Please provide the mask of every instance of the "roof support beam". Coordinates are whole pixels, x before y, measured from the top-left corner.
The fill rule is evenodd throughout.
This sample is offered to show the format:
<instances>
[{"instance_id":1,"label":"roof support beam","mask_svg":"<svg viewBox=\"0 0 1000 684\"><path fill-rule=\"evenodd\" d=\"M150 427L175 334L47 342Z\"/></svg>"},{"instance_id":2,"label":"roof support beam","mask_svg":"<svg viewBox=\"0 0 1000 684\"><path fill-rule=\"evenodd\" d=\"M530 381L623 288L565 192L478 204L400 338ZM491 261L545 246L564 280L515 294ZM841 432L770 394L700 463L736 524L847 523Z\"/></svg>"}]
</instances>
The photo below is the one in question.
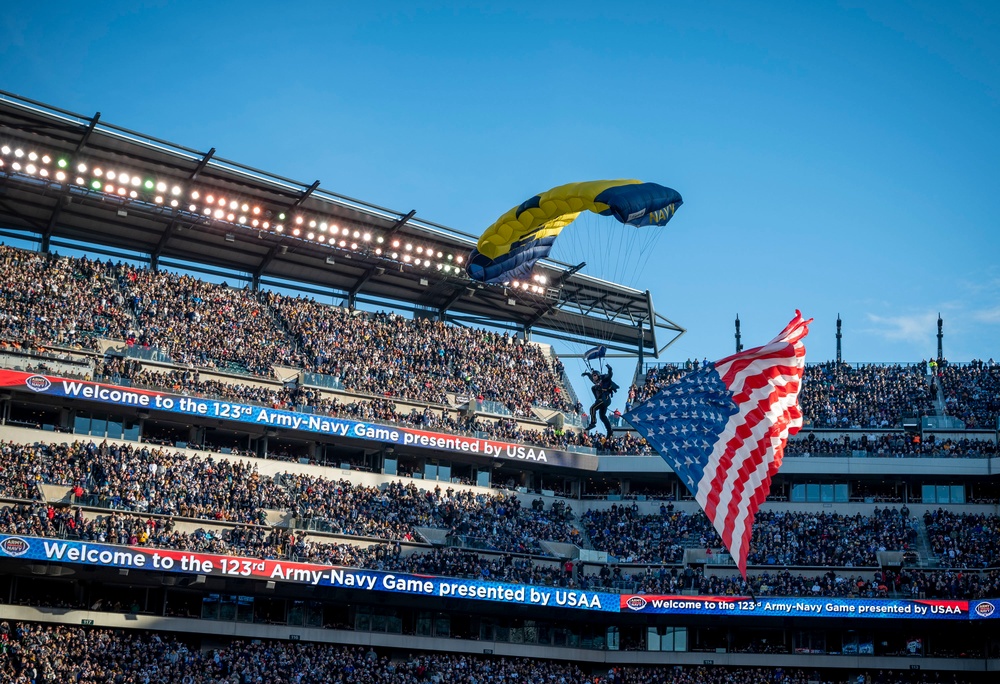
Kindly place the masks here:
<instances>
[{"instance_id":1,"label":"roof support beam","mask_svg":"<svg viewBox=\"0 0 1000 684\"><path fill-rule=\"evenodd\" d=\"M461 284L456 287L452 293L439 308L439 320L445 320L447 312L451 306L455 304L468 289L464 284Z\"/></svg>"},{"instance_id":2,"label":"roof support beam","mask_svg":"<svg viewBox=\"0 0 1000 684\"><path fill-rule=\"evenodd\" d=\"M388 238L403 227L410 220L415 216L417 210L412 210L402 217L384 233L384 238Z\"/></svg>"},{"instance_id":3,"label":"roof support beam","mask_svg":"<svg viewBox=\"0 0 1000 684\"><path fill-rule=\"evenodd\" d=\"M300 197L291 205L291 209L299 208L308 198L320 185L320 181L316 179L310 187L306 189Z\"/></svg>"},{"instance_id":4,"label":"roof support beam","mask_svg":"<svg viewBox=\"0 0 1000 684\"><path fill-rule=\"evenodd\" d=\"M179 213L175 208L172 218L160 238L157 245L150 255L150 262L151 268L154 272L158 271L159 260L163 251L167 244L173 231L177 224ZM206 167L217 150L213 147L203 156L194 170L188 177L189 181L196 180Z\"/></svg>"},{"instance_id":5,"label":"roof support beam","mask_svg":"<svg viewBox=\"0 0 1000 684\"><path fill-rule=\"evenodd\" d=\"M198 165L194 171L189 177L190 181L196 180L206 167L215 154L216 150L214 147L207 152L199 162Z\"/></svg>"},{"instance_id":6,"label":"roof support beam","mask_svg":"<svg viewBox=\"0 0 1000 684\"><path fill-rule=\"evenodd\" d=\"M69 188L69 183L65 183L50 214L46 227L42 233L40 249L43 253L48 253L50 246L50 241L64 205L68 198ZM74 168L77 155L85 148L99 121L101 113L97 111L90 121L88 125L70 156L68 162L68 168Z\"/></svg>"}]
</instances>

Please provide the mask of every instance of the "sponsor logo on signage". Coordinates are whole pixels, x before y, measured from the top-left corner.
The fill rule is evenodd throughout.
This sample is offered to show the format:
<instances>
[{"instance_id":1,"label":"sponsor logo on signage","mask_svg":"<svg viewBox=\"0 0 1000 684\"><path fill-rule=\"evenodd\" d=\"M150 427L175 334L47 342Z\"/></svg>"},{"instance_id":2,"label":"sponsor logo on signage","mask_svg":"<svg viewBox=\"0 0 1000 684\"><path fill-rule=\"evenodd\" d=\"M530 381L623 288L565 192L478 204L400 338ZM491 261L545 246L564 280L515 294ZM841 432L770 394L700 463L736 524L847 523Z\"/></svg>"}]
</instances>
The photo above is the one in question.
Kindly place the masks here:
<instances>
[{"instance_id":1,"label":"sponsor logo on signage","mask_svg":"<svg viewBox=\"0 0 1000 684\"><path fill-rule=\"evenodd\" d=\"M634 611L639 611L643 609L647 604L647 600L640 596L632 596L625 602L628 608Z\"/></svg>"},{"instance_id":2,"label":"sponsor logo on signage","mask_svg":"<svg viewBox=\"0 0 1000 684\"><path fill-rule=\"evenodd\" d=\"M976 614L983 618L988 617L992 615L995 611L995 607L992 603L984 602L977 605L975 609Z\"/></svg>"},{"instance_id":3,"label":"sponsor logo on signage","mask_svg":"<svg viewBox=\"0 0 1000 684\"><path fill-rule=\"evenodd\" d=\"M14 557L18 557L24 555L29 550L30 546L26 540L18 537L9 537L0 542L0 550L7 555Z\"/></svg>"},{"instance_id":4,"label":"sponsor logo on signage","mask_svg":"<svg viewBox=\"0 0 1000 684\"><path fill-rule=\"evenodd\" d=\"M33 375L25 379L25 385L30 389L36 392L41 392L45 391L51 387L51 382L46 377L38 375Z\"/></svg>"}]
</instances>

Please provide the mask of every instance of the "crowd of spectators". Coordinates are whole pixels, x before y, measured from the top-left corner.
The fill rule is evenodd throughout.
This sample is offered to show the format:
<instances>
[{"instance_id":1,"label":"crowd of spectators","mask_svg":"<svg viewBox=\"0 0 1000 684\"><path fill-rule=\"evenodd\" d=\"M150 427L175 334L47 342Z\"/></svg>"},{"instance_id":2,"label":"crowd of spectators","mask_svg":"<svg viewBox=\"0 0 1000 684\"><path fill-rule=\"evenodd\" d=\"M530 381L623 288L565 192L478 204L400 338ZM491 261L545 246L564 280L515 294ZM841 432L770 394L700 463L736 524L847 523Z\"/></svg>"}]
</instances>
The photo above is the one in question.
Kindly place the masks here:
<instances>
[{"instance_id":1,"label":"crowd of spectators","mask_svg":"<svg viewBox=\"0 0 1000 684\"><path fill-rule=\"evenodd\" d=\"M152 632L3 621L0 627L4 648L0 653L0 674L12 684L104 684L134 682L146 684L317 684L336 681L340 684L496 684L515 682L522 684L645 684L652 681L673 684L926 684L946 682L957 684L989 680L963 674L916 671L792 668L760 666L601 666L537 659L434 653L379 652L370 647L255 640L237 640L203 649L195 637ZM786 652L772 649L760 650L749 644L739 652Z\"/></svg>"},{"instance_id":2,"label":"crowd of spectators","mask_svg":"<svg viewBox=\"0 0 1000 684\"><path fill-rule=\"evenodd\" d=\"M831 361L817 364L806 364L800 401L805 423L814 427L846 428L855 429L898 427L906 414L927 415L933 413L938 391L937 383L927 379L927 363L882 365L870 364L853 365Z\"/></svg>"},{"instance_id":3,"label":"crowd of spectators","mask_svg":"<svg viewBox=\"0 0 1000 684\"><path fill-rule=\"evenodd\" d=\"M915 543L917 532L911 519L887 508L880 512L877 508L873 515L776 511L759 511L755 519L748 563L752 565L861 567L878 567L878 551L909 550ZM705 549L720 548L722 543L706 516L669 511L662 505L660 515L641 515L635 503L631 506L613 506L606 510L588 510L581 519L596 549L606 551L621 562L644 563L676 563L683 557L684 549L698 547Z\"/></svg>"},{"instance_id":4,"label":"crowd of spectators","mask_svg":"<svg viewBox=\"0 0 1000 684\"><path fill-rule=\"evenodd\" d=\"M851 429L899 427L905 414L927 415L932 413L939 389L935 379L928 380L927 363L904 365L852 364L833 362L806 365L799 399L806 426ZM675 382L689 372L699 370L705 363L690 359L684 363L665 364L648 368L641 383L630 387L628 401L630 406L649 398L663 387ZM985 398L986 391L973 393L978 397Z\"/></svg>"},{"instance_id":5,"label":"crowd of spectators","mask_svg":"<svg viewBox=\"0 0 1000 684\"><path fill-rule=\"evenodd\" d=\"M127 344L155 348L169 355L175 362L246 371L256 375L271 376L273 364L279 359L297 361L294 345L258 298L256 293L248 288L239 289L203 281L192 276L123 266L117 268L119 282L125 295L125 302L134 316L135 328L124 331L123 337Z\"/></svg>"},{"instance_id":6,"label":"crowd of spectators","mask_svg":"<svg viewBox=\"0 0 1000 684\"><path fill-rule=\"evenodd\" d=\"M997 567L1000 563L1000 517L994 514L957 513L940 509L924 513L924 521L933 553L949 568L974 568Z\"/></svg>"},{"instance_id":7,"label":"crowd of spectators","mask_svg":"<svg viewBox=\"0 0 1000 684\"><path fill-rule=\"evenodd\" d=\"M0 338L97 349L96 336L122 340L129 346L157 350L178 363L271 376L273 364L279 363L335 376L351 392L442 404L450 393L498 403L517 416L533 416L532 407L578 410L568 399L564 389L562 364L546 356L541 347L504 334L450 325L427 319L410 319L390 313L371 314L318 303L311 299L256 292L208 282L190 276L133 267L128 264L56 257L0 246L0 277L6 285L0 296Z\"/></svg>"},{"instance_id":8,"label":"crowd of spectators","mask_svg":"<svg viewBox=\"0 0 1000 684\"><path fill-rule=\"evenodd\" d=\"M397 481L378 487L290 471L274 477L262 477L251 461L195 456L141 444L77 442L57 444L0 443L0 495L33 501L39 497L38 483L65 486L80 503L110 510L265 525L272 510L291 516L298 527L347 536L406 541L417 539L417 528L442 529L453 543L502 552L547 555L540 543L546 540L584 545L570 509L558 500L547 508L540 498L527 507L513 494L497 493L485 494L451 487L424 489ZM877 552L911 550L918 533L906 510L876 508L872 515L778 511L758 511L748 560L751 565L867 567L878 566ZM659 514L641 514L636 503L586 511L580 521L592 547L626 563L678 563L687 547L721 548L721 542L705 516L672 511L672 504L662 503ZM953 567L992 567L1000 565L1000 549L994 541L1000 531L997 517L937 511L927 513L925 522L933 550Z\"/></svg>"},{"instance_id":9,"label":"crowd of spectators","mask_svg":"<svg viewBox=\"0 0 1000 684\"><path fill-rule=\"evenodd\" d=\"M532 406L569 410L570 406L555 367L539 347L508 335L450 325L425 318L410 319L391 313L371 314L318 303L313 300L269 292L266 301L296 338L307 368L338 378L349 391L379 396L386 395L436 403L446 403L448 392L501 403L515 415L532 416Z\"/></svg>"},{"instance_id":10,"label":"crowd of spectators","mask_svg":"<svg viewBox=\"0 0 1000 684\"><path fill-rule=\"evenodd\" d=\"M901 433L865 434L860 436L846 435L836 438L817 438L814 432L804 437L789 439L784 454L788 456L849 456L856 452L863 452L870 457L988 458L1000 454L1000 450L994 440L976 437L938 439L933 433L912 435Z\"/></svg>"},{"instance_id":11,"label":"crowd of spectators","mask_svg":"<svg viewBox=\"0 0 1000 684\"><path fill-rule=\"evenodd\" d=\"M581 520L593 545L621 562L636 563L676 563L682 560L685 548L695 546L703 548L721 543L711 523L705 515L670 510L673 506L662 505L660 514L640 515L637 504L630 506L613 504L610 508L604 510L592 509L585 512Z\"/></svg>"},{"instance_id":12,"label":"crowd of spectators","mask_svg":"<svg viewBox=\"0 0 1000 684\"><path fill-rule=\"evenodd\" d=\"M825 684L852 682L867 684L926 684L945 681L956 684L978 681L965 675L949 674L942 680L938 674L916 671L877 670L872 672L752 666L589 666L550 660L437 653L379 652L370 647L259 640L237 640L203 649L195 636L155 632L5 621L0 622L0 676L11 684L115 684L131 682L146 684L351 684L503 684L644 684L651 681L669 684Z\"/></svg>"},{"instance_id":13,"label":"crowd of spectators","mask_svg":"<svg viewBox=\"0 0 1000 684\"><path fill-rule=\"evenodd\" d=\"M250 461L194 457L146 445L76 442L69 444L32 444L0 443L0 495L28 499L38 498L37 483L64 485L79 502L106 509L266 525L269 510L288 512L299 524L338 534L392 540L413 540L415 526L445 529L450 536L471 538L486 549L519 553L545 553L539 543L546 540L574 542L579 534L568 508L559 500L546 509L539 499L530 507L522 507L519 498L502 493L486 495L452 488L425 490L396 481L381 488L287 471L275 478L261 476Z\"/></svg>"},{"instance_id":14,"label":"crowd of spectators","mask_svg":"<svg viewBox=\"0 0 1000 684\"><path fill-rule=\"evenodd\" d=\"M98 348L97 337L114 336L128 323L129 317L124 307L124 298L114 278L103 263L85 258L73 259L26 251L0 245L0 328L0 337L18 341L25 348L47 344L94 350Z\"/></svg>"},{"instance_id":15,"label":"crowd of spectators","mask_svg":"<svg viewBox=\"0 0 1000 684\"><path fill-rule=\"evenodd\" d=\"M439 485L433 490L421 490L411 483L392 482L383 488L359 486L347 480L335 481L298 474L285 474L282 479L294 501L292 512L299 520L327 522L326 531L347 535L410 540L415 526L447 530L447 535L492 550L518 553L545 554L538 542L546 540L573 542L579 533L572 523L572 514L562 502L555 501L547 511L539 499L532 507L523 507L517 496L500 493L488 495L450 488L442 491Z\"/></svg>"},{"instance_id":16,"label":"crowd of spectators","mask_svg":"<svg viewBox=\"0 0 1000 684\"><path fill-rule=\"evenodd\" d=\"M814 513L783 511L759 511L755 517L748 561L751 565L862 567L879 566L877 552L906 550L914 545L918 534L910 518L886 508L879 511L877 507L873 515L844 515L833 512Z\"/></svg>"},{"instance_id":17,"label":"crowd of spectators","mask_svg":"<svg viewBox=\"0 0 1000 684\"><path fill-rule=\"evenodd\" d=\"M291 503L288 492L271 478L262 477L250 462L188 456L182 453L138 444L76 442L57 444L0 444L0 455L5 469L14 480L15 490L23 492L35 482L66 486L78 500L98 507L197 518L255 523L265 522L267 509L287 510Z\"/></svg>"},{"instance_id":18,"label":"crowd of spectators","mask_svg":"<svg viewBox=\"0 0 1000 684\"><path fill-rule=\"evenodd\" d=\"M954 364L941 361L936 364L938 380L943 390L947 413L963 421L969 429L979 428L995 429L1000 411L1000 365L991 358L987 361L974 360L966 364Z\"/></svg>"},{"instance_id":19,"label":"crowd of spectators","mask_svg":"<svg viewBox=\"0 0 1000 684\"><path fill-rule=\"evenodd\" d=\"M80 507L35 503L0 506L0 533L40 537L54 537L135 547L150 547L256 558L286 559L330 565L412 573L628 593L677 594L689 589L703 595L874 598L911 598L979 599L1000 596L1000 569L977 571L904 568L898 571L878 569L869 577L839 573L831 569L817 576L784 570L749 572L747 582L738 576L706 576L703 570L664 565L639 568L607 565L574 567L573 563L543 561L509 553L490 553L455 547L403 548L398 542L363 545L291 530L249 525L200 528L190 532L177 531L173 518L114 511L99 515L85 515Z\"/></svg>"},{"instance_id":20,"label":"crowd of spectators","mask_svg":"<svg viewBox=\"0 0 1000 684\"><path fill-rule=\"evenodd\" d=\"M300 411L361 420L403 425L444 432L466 434L485 434L489 439L560 449L572 447L592 447L599 453L647 454L652 452L645 440L631 433L624 433L611 437L602 434L560 429L550 425L540 428L532 428L513 418L484 418L431 407L399 409L395 401L388 397L360 399L346 403L334 396L314 387L265 385L261 383L237 382L203 378L197 369L156 370L144 367L140 362L111 354L96 365L95 378L109 383L166 390L175 393L247 403L254 403L278 409Z\"/></svg>"}]
</instances>

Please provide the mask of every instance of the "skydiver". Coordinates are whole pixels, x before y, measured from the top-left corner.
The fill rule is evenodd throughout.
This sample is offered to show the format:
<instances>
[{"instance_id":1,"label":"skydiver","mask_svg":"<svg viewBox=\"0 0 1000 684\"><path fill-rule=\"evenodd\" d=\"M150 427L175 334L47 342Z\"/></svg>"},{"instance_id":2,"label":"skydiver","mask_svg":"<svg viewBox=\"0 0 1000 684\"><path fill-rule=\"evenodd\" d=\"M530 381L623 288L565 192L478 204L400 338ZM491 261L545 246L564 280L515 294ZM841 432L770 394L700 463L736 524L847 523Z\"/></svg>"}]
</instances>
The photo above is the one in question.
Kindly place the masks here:
<instances>
[{"instance_id":1,"label":"skydiver","mask_svg":"<svg viewBox=\"0 0 1000 684\"><path fill-rule=\"evenodd\" d=\"M593 383L592 390L595 400L589 409L590 424L584 429L588 431L595 427L598 414L605 427L608 437L612 436L612 426L607 415L607 409L614 394L619 386L612 381L613 368L609 365L606 373L602 374L596 369L583 373L583 377L589 377Z\"/></svg>"}]
</instances>

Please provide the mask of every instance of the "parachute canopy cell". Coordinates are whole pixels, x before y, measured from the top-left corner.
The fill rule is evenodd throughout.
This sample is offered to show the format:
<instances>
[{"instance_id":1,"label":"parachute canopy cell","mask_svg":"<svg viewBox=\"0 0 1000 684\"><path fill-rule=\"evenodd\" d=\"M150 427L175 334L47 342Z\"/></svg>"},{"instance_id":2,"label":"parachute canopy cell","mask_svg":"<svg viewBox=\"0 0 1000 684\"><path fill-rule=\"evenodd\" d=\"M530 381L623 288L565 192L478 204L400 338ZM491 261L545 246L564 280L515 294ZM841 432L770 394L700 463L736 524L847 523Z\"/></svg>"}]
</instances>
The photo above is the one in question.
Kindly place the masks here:
<instances>
[{"instance_id":1,"label":"parachute canopy cell","mask_svg":"<svg viewBox=\"0 0 1000 684\"><path fill-rule=\"evenodd\" d=\"M623 224L636 227L662 226L668 223L683 202L678 192L662 185L634 180L605 180L566 184L537 195L505 213L481 235L469 258L466 269L472 279L489 283L500 283L524 277L530 273L536 261L548 255L557 236L584 211L613 217Z\"/></svg>"}]
</instances>

